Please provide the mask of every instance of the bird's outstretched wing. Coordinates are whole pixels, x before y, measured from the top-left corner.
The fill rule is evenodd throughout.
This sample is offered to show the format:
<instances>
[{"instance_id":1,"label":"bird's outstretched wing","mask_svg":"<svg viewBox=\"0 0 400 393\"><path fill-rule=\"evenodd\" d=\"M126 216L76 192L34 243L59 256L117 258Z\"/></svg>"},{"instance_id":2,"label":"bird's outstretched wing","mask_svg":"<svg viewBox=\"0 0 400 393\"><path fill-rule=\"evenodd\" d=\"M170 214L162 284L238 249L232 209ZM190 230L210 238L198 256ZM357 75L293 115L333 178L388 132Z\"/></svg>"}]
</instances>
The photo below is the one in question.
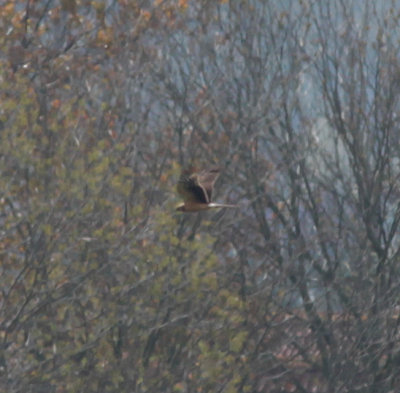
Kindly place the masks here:
<instances>
[{"instance_id":1,"label":"bird's outstretched wing","mask_svg":"<svg viewBox=\"0 0 400 393\"><path fill-rule=\"evenodd\" d=\"M199 175L196 173L192 173L192 170L184 170L181 175L177 185L177 190L184 200L184 202L201 203L208 204L209 202L208 194L206 190L199 180Z\"/></svg>"},{"instance_id":2,"label":"bird's outstretched wing","mask_svg":"<svg viewBox=\"0 0 400 393\"><path fill-rule=\"evenodd\" d=\"M220 172L220 168L213 168L211 169L202 171L197 174L198 182L204 189L206 191L208 199L208 202L211 202L213 186L218 177Z\"/></svg>"}]
</instances>

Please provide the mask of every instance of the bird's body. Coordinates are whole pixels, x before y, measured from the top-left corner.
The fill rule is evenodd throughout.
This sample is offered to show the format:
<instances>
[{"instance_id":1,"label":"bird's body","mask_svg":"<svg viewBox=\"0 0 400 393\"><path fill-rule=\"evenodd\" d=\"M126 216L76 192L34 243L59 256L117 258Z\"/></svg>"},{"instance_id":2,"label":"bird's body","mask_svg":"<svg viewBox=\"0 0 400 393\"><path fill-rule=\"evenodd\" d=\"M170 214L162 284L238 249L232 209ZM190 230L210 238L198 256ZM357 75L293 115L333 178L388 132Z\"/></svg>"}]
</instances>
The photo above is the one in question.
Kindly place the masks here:
<instances>
[{"instance_id":1,"label":"bird's body","mask_svg":"<svg viewBox=\"0 0 400 393\"><path fill-rule=\"evenodd\" d=\"M234 205L211 203L211 199L213 186L219 174L219 168L214 168L209 170L205 170L196 173L191 169L183 171L178 182L177 189L178 193L183 197L184 203L178 206L176 210L183 212L195 212L207 210L215 208L224 208L222 207L232 208L236 207Z\"/></svg>"},{"instance_id":2,"label":"bird's body","mask_svg":"<svg viewBox=\"0 0 400 393\"><path fill-rule=\"evenodd\" d=\"M187 204L188 203L183 203L178 206L176 210L184 212L197 212L211 209L216 208L234 208L238 207L236 205L224 204L212 203L206 204L202 203L202 204L191 203Z\"/></svg>"}]
</instances>

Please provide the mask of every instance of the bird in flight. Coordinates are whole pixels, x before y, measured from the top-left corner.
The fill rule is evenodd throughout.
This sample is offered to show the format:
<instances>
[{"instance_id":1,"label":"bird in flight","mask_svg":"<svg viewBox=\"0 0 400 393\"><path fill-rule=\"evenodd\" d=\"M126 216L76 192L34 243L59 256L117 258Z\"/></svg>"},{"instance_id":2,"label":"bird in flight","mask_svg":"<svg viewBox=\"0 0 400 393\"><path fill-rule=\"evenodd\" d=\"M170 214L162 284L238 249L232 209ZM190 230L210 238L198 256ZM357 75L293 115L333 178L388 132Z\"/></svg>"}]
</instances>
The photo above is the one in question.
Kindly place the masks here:
<instances>
[{"instance_id":1,"label":"bird in flight","mask_svg":"<svg viewBox=\"0 0 400 393\"><path fill-rule=\"evenodd\" d=\"M200 172L196 172L192 169L188 169L183 171L179 179L177 186L177 191L182 197L184 202L177 207L176 211L187 212L195 212L212 209L213 208L221 208L225 207L230 208L238 207L234 205L214 203L211 203L211 199L213 187L216 180L219 175L220 170L217 168L206 170Z\"/></svg>"}]
</instances>

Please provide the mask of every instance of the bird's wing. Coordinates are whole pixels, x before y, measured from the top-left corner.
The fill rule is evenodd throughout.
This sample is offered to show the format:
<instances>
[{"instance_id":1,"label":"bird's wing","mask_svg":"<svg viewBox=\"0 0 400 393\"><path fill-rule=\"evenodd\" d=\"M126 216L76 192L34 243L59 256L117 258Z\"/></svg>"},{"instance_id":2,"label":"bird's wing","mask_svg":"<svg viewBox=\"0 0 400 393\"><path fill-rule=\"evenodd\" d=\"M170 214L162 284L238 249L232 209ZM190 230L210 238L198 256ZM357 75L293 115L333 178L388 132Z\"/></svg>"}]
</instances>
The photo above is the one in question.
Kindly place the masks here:
<instances>
[{"instance_id":1,"label":"bird's wing","mask_svg":"<svg viewBox=\"0 0 400 393\"><path fill-rule=\"evenodd\" d=\"M214 184L218 177L220 172L219 168L213 168L211 169L202 171L197 175L198 179L198 183L203 187L206 192L208 199L209 202L211 202L212 192Z\"/></svg>"},{"instance_id":2,"label":"bird's wing","mask_svg":"<svg viewBox=\"0 0 400 393\"><path fill-rule=\"evenodd\" d=\"M209 200L207 192L203 185L199 182L198 178L198 174L194 173L190 174L188 171L184 171L181 175L177 185L177 190L184 200L184 202L188 202L203 203L208 204Z\"/></svg>"}]
</instances>

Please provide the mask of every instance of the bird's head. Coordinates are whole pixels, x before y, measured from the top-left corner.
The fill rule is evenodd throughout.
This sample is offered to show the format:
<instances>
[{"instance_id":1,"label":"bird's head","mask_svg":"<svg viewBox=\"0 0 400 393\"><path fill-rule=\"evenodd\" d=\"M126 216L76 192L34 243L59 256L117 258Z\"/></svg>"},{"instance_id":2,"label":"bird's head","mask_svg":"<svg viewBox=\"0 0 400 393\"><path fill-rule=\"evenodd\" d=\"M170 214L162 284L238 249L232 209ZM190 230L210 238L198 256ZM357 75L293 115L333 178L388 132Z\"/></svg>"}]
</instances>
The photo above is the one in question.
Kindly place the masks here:
<instances>
[{"instance_id":1,"label":"bird's head","mask_svg":"<svg viewBox=\"0 0 400 393\"><path fill-rule=\"evenodd\" d=\"M185 210L185 205L183 204L181 204L176 207L176 211L179 211L184 212Z\"/></svg>"}]
</instances>

